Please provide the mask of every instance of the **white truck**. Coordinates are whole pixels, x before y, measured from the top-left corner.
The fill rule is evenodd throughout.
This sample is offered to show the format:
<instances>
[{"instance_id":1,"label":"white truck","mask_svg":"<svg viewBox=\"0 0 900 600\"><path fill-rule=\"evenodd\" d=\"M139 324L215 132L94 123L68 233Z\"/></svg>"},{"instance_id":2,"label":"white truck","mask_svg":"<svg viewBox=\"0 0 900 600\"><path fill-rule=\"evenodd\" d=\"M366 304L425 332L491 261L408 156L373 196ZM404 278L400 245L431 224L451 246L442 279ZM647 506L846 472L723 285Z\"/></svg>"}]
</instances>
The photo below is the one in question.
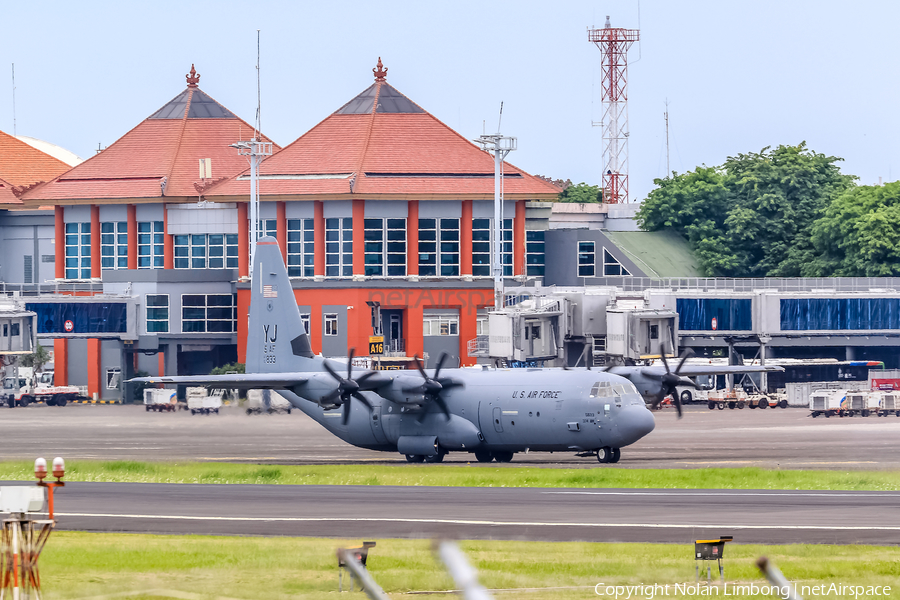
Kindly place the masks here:
<instances>
[{"instance_id":1,"label":"white truck","mask_svg":"<svg viewBox=\"0 0 900 600\"><path fill-rule=\"evenodd\" d=\"M17 387L14 375L4 377L3 384L2 398L11 409L17 406L23 407L34 402L44 402L49 406L65 406L68 402L76 400L80 397L80 389L76 386L54 386L54 371L44 371L33 375L31 367L19 367L19 381Z\"/></svg>"}]
</instances>

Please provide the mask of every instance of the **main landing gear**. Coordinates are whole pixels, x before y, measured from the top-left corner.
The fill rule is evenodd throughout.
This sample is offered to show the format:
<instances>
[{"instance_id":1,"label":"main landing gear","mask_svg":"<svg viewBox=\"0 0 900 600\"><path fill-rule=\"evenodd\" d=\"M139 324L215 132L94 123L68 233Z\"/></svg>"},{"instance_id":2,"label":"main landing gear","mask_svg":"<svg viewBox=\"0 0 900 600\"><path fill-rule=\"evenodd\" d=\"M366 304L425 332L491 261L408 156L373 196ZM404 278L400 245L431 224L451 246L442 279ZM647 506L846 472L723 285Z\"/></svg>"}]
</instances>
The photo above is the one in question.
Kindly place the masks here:
<instances>
[{"instance_id":1,"label":"main landing gear","mask_svg":"<svg viewBox=\"0 0 900 600\"><path fill-rule=\"evenodd\" d=\"M474 452L477 462L488 463L495 460L500 463L504 463L511 462L514 456L514 452L510 451L498 451L478 450Z\"/></svg>"},{"instance_id":2,"label":"main landing gear","mask_svg":"<svg viewBox=\"0 0 900 600\"><path fill-rule=\"evenodd\" d=\"M603 447L597 450L598 463L616 463L620 460L621 452L619 448Z\"/></svg>"}]
</instances>

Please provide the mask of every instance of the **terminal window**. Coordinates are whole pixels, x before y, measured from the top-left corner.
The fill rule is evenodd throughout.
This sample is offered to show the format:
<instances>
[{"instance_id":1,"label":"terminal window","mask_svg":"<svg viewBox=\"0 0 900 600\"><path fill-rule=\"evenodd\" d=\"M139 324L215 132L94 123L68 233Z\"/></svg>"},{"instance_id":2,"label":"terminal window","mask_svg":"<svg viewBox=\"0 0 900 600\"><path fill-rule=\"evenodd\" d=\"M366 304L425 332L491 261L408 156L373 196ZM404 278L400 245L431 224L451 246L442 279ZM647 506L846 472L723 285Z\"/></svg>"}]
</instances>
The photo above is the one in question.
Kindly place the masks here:
<instances>
[{"instance_id":1,"label":"terminal window","mask_svg":"<svg viewBox=\"0 0 900 600\"><path fill-rule=\"evenodd\" d=\"M182 333L232 333L236 331L237 313L236 294L184 294L182 298Z\"/></svg>"},{"instance_id":2,"label":"terminal window","mask_svg":"<svg viewBox=\"0 0 900 600\"><path fill-rule=\"evenodd\" d=\"M491 242L493 238L493 219L478 218L472 220L473 238L472 254L473 276L491 276ZM503 219L501 227L502 233L501 262L503 266L503 276L512 276L513 264L513 219Z\"/></svg>"},{"instance_id":3,"label":"terminal window","mask_svg":"<svg viewBox=\"0 0 900 600\"><path fill-rule=\"evenodd\" d=\"M900 329L900 299L896 298L792 298L780 300L780 323L782 331L839 330L893 330Z\"/></svg>"},{"instance_id":4,"label":"terminal window","mask_svg":"<svg viewBox=\"0 0 900 600\"><path fill-rule=\"evenodd\" d=\"M325 218L325 241L326 277L352 277L353 263L352 216L342 218Z\"/></svg>"},{"instance_id":5,"label":"terminal window","mask_svg":"<svg viewBox=\"0 0 900 600\"><path fill-rule=\"evenodd\" d=\"M138 269L152 269L164 268L164 221L148 221L146 222L138 222Z\"/></svg>"},{"instance_id":6,"label":"terminal window","mask_svg":"<svg viewBox=\"0 0 900 600\"><path fill-rule=\"evenodd\" d=\"M287 260L288 276L293 277L314 277L314 219L288 219L287 224Z\"/></svg>"},{"instance_id":7,"label":"terminal window","mask_svg":"<svg viewBox=\"0 0 900 600\"><path fill-rule=\"evenodd\" d=\"M526 231L526 275L531 276L544 276L545 272L545 231L541 230L537 231Z\"/></svg>"},{"instance_id":8,"label":"terminal window","mask_svg":"<svg viewBox=\"0 0 900 600\"><path fill-rule=\"evenodd\" d=\"M595 242L591 241L578 241L577 265L579 277L595 277L595 265L596 261L595 250Z\"/></svg>"},{"instance_id":9,"label":"terminal window","mask_svg":"<svg viewBox=\"0 0 900 600\"><path fill-rule=\"evenodd\" d=\"M459 219L453 218L443 219L419 219L419 235L418 250L419 276L435 276L454 277L460 274L459 268L460 260L459 244L460 228Z\"/></svg>"},{"instance_id":10,"label":"terminal window","mask_svg":"<svg viewBox=\"0 0 900 600\"><path fill-rule=\"evenodd\" d=\"M423 324L423 336L459 336L459 317L455 315L433 315L424 317Z\"/></svg>"},{"instance_id":11,"label":"terminal window","mask_svg":"<svg viewBox=\"0 0 900 600\"><path fill-rule=\"evenodd\" d=\"M101 225L101 268L105 270L116 269L128 269L128 260L127 253L128 245L127 222L103 222Z\"/></svg>"},{"instance_id":12,"label":"terminal window","mask_svg":"<svg viewBox=\"0 0 900 600\"><path fill-rule=\"evenodd\" d=\"M165 294L149 294L145 296L146 310L146 331L149 333L168 333L169 329L169 297Z\"/></svg>"},{"instance_id":13,"label":"terminal window","mask_svg":"<svg viewBox=\"0 0 900 600\"><path fill-rule=\"evenodd\" d=\"M327 336L338 336L338 315L335 313L324 313L324 334Z\"/></svg>"},{"instance_id":14,"label":"terminal window","mask_svg":"<svg viewBox=\"0 0 900 600\"><path fill-rule=\"evenodd\" d=\"M67 279L91 279L91 247L90 222L83 223L66 223L65 230L65 271Z\"/></svg>"},{"instance_id":15,"label":"terminal window","mask_svg":"<svg viewBox=\"0 0 900 600\"><path fill-rule=\"evenodd\" d=\"M406 276L406 218L365 218L364 223L364 251L365 275L370 277L397 276Z\"/></svg>"}]
</instances>

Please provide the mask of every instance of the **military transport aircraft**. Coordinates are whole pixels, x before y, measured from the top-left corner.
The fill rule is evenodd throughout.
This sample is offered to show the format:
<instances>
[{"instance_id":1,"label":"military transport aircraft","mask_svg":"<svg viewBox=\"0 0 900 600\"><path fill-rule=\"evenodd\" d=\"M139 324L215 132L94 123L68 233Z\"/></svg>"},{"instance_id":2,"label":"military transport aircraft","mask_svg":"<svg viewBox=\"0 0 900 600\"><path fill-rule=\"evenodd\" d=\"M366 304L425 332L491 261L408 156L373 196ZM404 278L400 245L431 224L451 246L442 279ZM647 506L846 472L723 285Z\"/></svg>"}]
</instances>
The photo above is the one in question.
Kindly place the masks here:
<instances>
[{"instance_id":1,"label":"military transport aircraft","mask_svg":"<svg viewBox=\"0 0 900 600\"><path fill-rule=\"evenodd\" d=\"M479 462L509 462L517 452L532 451L574 452L586 456L596 456L600 463L618 462L621 450L653 431L656 421L632 381L613 373L594 370L461 368L443 370L444 355L430 375L416 358L418 371L373 371L352 367L352 360L345 364L313 354L276 239L267 236L257 243L252 281L245 374L133 378L133 382L195 385L222 388L273 389L336 436L355 446L404 454L409 462L440 462L449 451L471 452Z\"/></svg>"},{"instance_id":2,"label":"military transport aircraft","mask_svg":"<svg viewBox=\"0 0 900 600\"><path fill-rule=\"evenodd\" d=\"M596 456L600 463L618 463L621 448L636 442L654 429L654 419L635 383L645 396L659 401L677 385L694 385L683 376L684 357L674 373L655 367L610 367L604 370L574 369L499 369L487 367L442 369L447 356L442 354L432 374L427 373L416 356L417 371L373 371L352 367L353 351L347 364L313 354L276 239L267 236L257 243L251 289L245 374L133 378L132 382L194 385L218 388L273 389L336 436L355 446L404 454L409 462L440 462L449 451L471 452L479 462L511 462L515 453L525 451L577 452L579 456Z\"/></svg>"}]
</instances>

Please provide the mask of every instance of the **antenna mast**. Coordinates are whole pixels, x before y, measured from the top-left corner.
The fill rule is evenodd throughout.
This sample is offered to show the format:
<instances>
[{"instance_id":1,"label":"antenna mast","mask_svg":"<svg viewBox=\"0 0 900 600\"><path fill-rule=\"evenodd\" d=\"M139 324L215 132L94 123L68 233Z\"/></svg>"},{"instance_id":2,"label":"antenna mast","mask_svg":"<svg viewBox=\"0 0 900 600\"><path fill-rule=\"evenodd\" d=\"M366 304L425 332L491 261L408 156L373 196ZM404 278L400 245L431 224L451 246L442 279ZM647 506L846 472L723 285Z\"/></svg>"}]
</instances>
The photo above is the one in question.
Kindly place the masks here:
<instances>
[{"instance_id":1,"label":"antenna mast","mask_svg":"<svg viewBox=\"0 0 900 600\"><path fill-rule=\"evenodd\" d=\"M17 137L16 130L16 112L15 93L16 89L15 84L15 72L14 63L12 63L12 82L13 118L13 127L14 133L13 137Z\"/></svg>"},{"instance_id":2,"label":"antenna mast","mask_svg":"<svg viewBox=\"0 0 900 600\"><path fill-rule=\"evenodd\" d=\"M671 173L670 164L669 157L670 159L669 146L669 129L668 106L668 100L666 99L665 103L666 109L664 113L665 122L666 140L666 153L667 165L666 178L668 179Z\"/></svg>"},{"instance_id":3,"label":"antenna mast","mask_svg":"<svg viewBox=\"0 0 900 600\"><path fill-rule=\"evenodd\" d=\"M261 141L260 128L261 97L260 84L260 30L257 30L257 88L258 102L253 139L249 141L239 141L230 145L238 149L239 155L247 156L250 164L250 197L249 201L250 241L250 263L248 273L252 278L254 267L254 262L257 243L260 236L259 207L259 192L258 171L262 160L273 153L273 146L271 142Z\"/></svg>"},{"instance_id":4,"label":"antenna mast","mask_svg":"<svg viewBox=\"0 0 900 600\"><path fill-rule=\"evenodd\" d=\"M604 112L601 124L603 129L603 178L604 200L612 204L628 201L628 138L629 134L627 104L627 52L633 43L639 40L639 29L612 28L608 16L603 29L588 29L588 40L595 44L603 55L601 73L601 90Z\"/></svg>"}]
</instances>

